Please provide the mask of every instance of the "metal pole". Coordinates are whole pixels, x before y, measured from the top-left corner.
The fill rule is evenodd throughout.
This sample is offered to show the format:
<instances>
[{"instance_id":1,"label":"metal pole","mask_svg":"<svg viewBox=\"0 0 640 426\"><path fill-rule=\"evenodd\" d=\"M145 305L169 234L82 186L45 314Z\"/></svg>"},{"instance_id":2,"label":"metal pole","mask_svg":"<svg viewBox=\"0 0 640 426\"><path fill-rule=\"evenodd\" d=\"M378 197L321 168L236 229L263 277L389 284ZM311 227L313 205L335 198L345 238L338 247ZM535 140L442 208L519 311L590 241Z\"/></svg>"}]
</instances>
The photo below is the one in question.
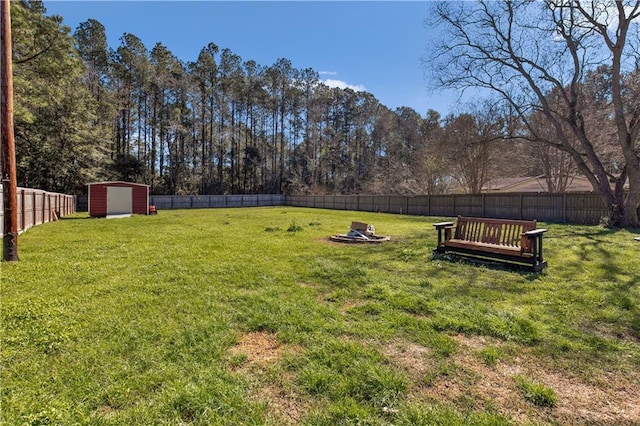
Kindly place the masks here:
<instances>
[{"instance_id":1,"label":"metal pole","mask_svg":"<svg viewBox=\"0 0 640 426\"><path fill-rule=\"evenodd\" d=\"M0 58L1 102L1 124L0 128L1 160L1 175L3 187L4 210L3 261L18 261L18 218L17 185L13 113L12 49L10 7L10 0L0 0L1 4L0 22L1 36L0 45L2 53Z\"/></svg>"}]
</instances>

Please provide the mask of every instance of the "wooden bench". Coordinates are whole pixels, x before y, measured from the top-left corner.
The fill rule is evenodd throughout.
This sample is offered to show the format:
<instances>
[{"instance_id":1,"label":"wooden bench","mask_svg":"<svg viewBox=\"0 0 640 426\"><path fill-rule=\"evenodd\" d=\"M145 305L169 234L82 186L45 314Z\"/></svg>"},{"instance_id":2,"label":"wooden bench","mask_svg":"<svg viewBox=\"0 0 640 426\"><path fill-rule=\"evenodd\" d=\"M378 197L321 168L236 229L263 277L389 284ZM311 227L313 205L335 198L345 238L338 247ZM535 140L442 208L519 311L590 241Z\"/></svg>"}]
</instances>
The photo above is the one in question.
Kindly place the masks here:
<instances>
[{"instance_id":1,"label":"wooden bench","mask_svg":"<svg viewBox=\"0 0 640 426\"><path fill-rule=\"evenodd\" d=\"M542 237L546 229L536 229L536 221L465 217L459 216L455 224L455 233L452 232L454 228L454 222L445 222L435 223L434 226L438 232L438 242L434 253L451 253L474 257L491 259L528 266L535 272L541 271L547 264L543 257Z\"/></svg>"}]
</instances>

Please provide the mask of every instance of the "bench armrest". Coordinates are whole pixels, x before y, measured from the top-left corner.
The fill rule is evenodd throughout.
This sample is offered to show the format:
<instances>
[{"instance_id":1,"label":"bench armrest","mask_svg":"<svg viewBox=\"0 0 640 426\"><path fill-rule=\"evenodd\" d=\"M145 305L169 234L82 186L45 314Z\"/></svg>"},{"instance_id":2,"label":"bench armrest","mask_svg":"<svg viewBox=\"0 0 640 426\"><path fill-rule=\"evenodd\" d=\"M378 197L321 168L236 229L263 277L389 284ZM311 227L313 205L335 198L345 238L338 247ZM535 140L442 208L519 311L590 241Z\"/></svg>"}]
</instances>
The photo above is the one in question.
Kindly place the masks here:
<instances>
[{"instance_id":1,"label":"bench armrest","mask_svg":"<svg viewBox=\"0 0 640 426\"><path fill-rule=\"evenodd\" d=\"M540 264L544 264L543 255L543 235L548 229L540 228L542 229L536 229L529 231L523 233L521 239L521 248L523 253L531 253L535 261Z\"/></svg>"},{"instance_id":2,"label":"bench armrest","mask_svg":"<svg viewBox=\"0 0 640 426\"><path fill-rule=\"evenodd\" d=\"M438 236L436 252L444 253L444 247L446 242L451 239L454 222L440 222L432 224L436 228Z\"/></svg>"},{"instance_id":3,"label":"bench armrest","mask_svg":"<svg viewBox=\"0 0 640 426\"><path fill-rule=\"evenodd\" d=\"M452 228L454 224L454 222L441 222L437 223L434 223L433 226L438 230L448 228Z\"/></svg>"},{"instance_id":4,"label":"bench armrest","mask_svg":"<svg viewBox=\"0 0 640 426\"><path fill-rule=\"evenodd\" d=\"M525 232L524 235L528 237L534 237L541 236L545 231L546 233L547 229L540 228L542 229L537 229Z\"/></svg>"}]
</instances>

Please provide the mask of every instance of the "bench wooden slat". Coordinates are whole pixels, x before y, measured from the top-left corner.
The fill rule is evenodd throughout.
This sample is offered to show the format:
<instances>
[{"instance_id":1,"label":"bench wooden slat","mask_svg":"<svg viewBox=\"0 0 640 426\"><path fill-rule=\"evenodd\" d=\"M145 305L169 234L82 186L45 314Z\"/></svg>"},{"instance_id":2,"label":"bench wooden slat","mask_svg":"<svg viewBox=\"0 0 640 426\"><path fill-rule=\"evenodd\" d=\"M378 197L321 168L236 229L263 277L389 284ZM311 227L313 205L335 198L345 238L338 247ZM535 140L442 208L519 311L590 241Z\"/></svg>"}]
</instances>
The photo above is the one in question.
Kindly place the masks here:
<instances>
[{"instance_id":1,"label":"bench wooden slat","mask_svg":"<svg viewBox=\"0 0 640 426\"><path fill-rule=\"evenodd\" d=\"M501 234L502 226L499 224L485 224L484 226L483 235L480 241L484 243L495 244L501 244Z\"/></svg>"},{"instance_id":2,"label":"bench wooden slat","mask_svg":"<svg viewBox=\"0 0 640 426\"><path fill-rule=\"evenodd\" d=\"M447 247L471 248L475 250L492 253L496 253L508 255L520 255L521 251L519 247L515 247L498 245L490 244L491 243L472 242L452 239L447 242Z\"/></svg>"},{"instance_id":3,"label":"bench wooden slat","mask_svg":"<svg viewBox=\"0 0 640 426\"><path fill-rule=\"evenodd\" d=\"M504 239L502 243L505 245L514 246L519 246L519 234L522 227L510 224L504 224L505 232ZM514 237L517 232L518 234L518 238L517 242Z\"/></svg>"},{"instance_id":4,"label":"bench wooden slat","mask_svg":"<svg viewBox=\"0 0 640 426\"><path fill-rule=\"evenodd\" d=\"M461 218L457 224L455 236L455 239L468 241L502 245L516 247L520 247L522 234L531 229L535 229L535 222L531 221L522 221L518 223L514 221L510 221L503 223L497 220L488 220L480 222L476 220L468 220L471 218Z\"/></svg>"},{"instance_id":5,"label":"bench wooden slat","mask_svg":"<svg viewBox=\"0 0 640 426\"><path fill-rule=\"evenodd\" d=\"M468 255L477 254L482 257L495 257L502 260L521 262L531 265L536 272L547 266L542 257L542 235L547 229L536 230L537 222L533 221L465 217L459 216L455 224L455 232L453 236L451 230L453 225L450 221L434 224L438 232L438 245L435 252L443 253L448 251Z\"/></svg>"}]
</instances>

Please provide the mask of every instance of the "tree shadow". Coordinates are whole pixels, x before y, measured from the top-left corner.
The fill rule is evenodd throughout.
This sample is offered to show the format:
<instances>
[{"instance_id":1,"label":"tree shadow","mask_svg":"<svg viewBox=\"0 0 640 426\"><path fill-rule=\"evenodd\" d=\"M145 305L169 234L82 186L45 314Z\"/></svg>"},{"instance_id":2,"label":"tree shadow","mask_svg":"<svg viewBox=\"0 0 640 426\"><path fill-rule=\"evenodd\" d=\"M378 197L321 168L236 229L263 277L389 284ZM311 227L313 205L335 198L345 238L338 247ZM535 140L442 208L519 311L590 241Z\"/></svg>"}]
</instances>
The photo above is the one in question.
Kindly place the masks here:
<instances>
[{"instance_id":1,"label":"tree shadow","mask_svg":"<svg viewBox=\"0 0 640 426\"><path fill-rule=\"evenodd\" d=\"M615 249L621 246L626 246L629 242L633 244L635 239L639 239L635 243L638 250L640 249L640 229L626 229L616 228L610 229L602 227L593 227L584 229L565 229L561 228L544 240L551 240L551 250L561 254L565 251L573 252L577 259L565 261L564 266L578 270L584 269L588 263L594 264L603 271L605 276L614 277L625 277L634 282L640 282L640 268L629 268L625 265L627 258L622 251ZM624 232L629 234L624 236L617 235Z\"/></svg>"},{"instance_id":2,"label":"tree shadow","mask_svg":"<svg viewBox=\"0 0 640 426\"><path fill-rule=\"evenodd\" d=\"M546 234L544 238L546 240L561 239L573 237L581 237L594 239L598 237L613 235L626 231L632 234L640 234L640 228L606 228L602 226L594 226L584 228L586 229L576 228L560 227Z\"/></svg>"}]
</instances>

